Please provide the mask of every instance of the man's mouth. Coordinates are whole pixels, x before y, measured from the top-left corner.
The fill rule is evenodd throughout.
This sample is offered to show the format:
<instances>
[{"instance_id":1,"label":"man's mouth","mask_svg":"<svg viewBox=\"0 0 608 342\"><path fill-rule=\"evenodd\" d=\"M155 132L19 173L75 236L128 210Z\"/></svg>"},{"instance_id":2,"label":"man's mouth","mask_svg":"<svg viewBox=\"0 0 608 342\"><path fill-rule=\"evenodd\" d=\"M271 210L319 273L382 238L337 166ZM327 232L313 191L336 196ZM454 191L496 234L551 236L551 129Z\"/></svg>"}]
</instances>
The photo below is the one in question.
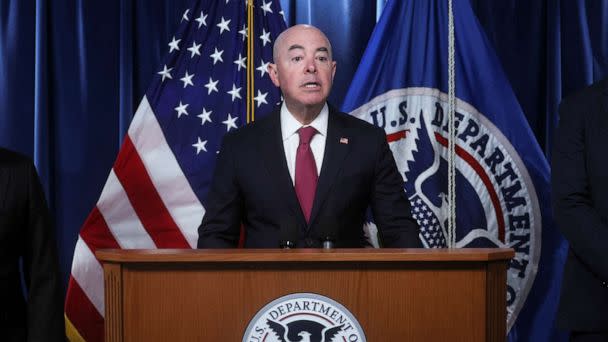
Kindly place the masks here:
<instances>
[{"instance_id":1,"label":"man's mouth","mask_svg":"<svg viewBox=\"0 0 608 342\"><path fill-rule=\"evenodd\" d=\"M303 84L304 88L311 89L315 88L320 87L320 84L316 82L308 82Z\"/></svg>"}]
</instances>

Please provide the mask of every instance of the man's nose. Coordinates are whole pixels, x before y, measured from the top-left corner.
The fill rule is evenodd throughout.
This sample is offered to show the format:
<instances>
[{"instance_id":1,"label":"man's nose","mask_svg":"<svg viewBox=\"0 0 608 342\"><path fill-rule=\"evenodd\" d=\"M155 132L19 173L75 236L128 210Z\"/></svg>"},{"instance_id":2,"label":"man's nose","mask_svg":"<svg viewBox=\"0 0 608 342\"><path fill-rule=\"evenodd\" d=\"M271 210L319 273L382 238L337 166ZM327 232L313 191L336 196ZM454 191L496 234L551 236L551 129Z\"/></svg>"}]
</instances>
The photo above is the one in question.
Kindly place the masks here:
<instances>
[{"instance_id":1,"label":"man's nose","mask_svg":"<svg viewBox=\"0 0 608 342\"><path fill-rule=\"evenodd\" d=\"M306 72L311 73L316 73L316 66L314 60L310 60L312 61L308 61L306 65Z\"/></svg>"}]
</instances>

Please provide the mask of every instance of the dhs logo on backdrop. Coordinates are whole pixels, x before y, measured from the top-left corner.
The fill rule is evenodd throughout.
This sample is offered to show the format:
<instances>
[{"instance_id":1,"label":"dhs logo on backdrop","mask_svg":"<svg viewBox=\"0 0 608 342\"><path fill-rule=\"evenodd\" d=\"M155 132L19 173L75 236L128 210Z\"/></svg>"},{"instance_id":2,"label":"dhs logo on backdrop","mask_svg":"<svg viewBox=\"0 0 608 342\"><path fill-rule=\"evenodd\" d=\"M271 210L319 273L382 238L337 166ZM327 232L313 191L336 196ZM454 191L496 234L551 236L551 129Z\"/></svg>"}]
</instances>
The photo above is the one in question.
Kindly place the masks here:
<instances>
[{"instance_id":1,"label":"dhs logo on backdrop","mask_svg":"<svg viewBox=\"0 0 608 342\"><path fill-rule=\"evenodd\" d=\"M457 99L455 121L457 130L456 141L456 191L457 247L509 247L514 249L516 254L509 266L507 287L508 321L506 326L510 329L524 303L535 277L540 254L541 215L535 188L521 157L500 130L482 114L470 105ZM350 114L384 129L399 170L404 180L404 187L412 205L412 214L421 227L421 239L426 247L433 248L446 247L448 210L447 195L448 126L447 95L436 89L424 88L409 88L390 91L375 98ZM369 237L375 236L375 226L368 224Z\"/></svg>"},{"instance_id":2,"label":"dhs logo on backdrop","mask_svg":"<svg viewBox=\"0 0 608 342\"><path fill-rule=\"evenodd\" d=\"M249 324L243 337L243 342L293 342L297 341L318 342L366 341L363 331L355 317L342 305L331 299L320 295L308 293L297 293L278 298L267 305L259 311Z\"/></svg>"}]
</instances>

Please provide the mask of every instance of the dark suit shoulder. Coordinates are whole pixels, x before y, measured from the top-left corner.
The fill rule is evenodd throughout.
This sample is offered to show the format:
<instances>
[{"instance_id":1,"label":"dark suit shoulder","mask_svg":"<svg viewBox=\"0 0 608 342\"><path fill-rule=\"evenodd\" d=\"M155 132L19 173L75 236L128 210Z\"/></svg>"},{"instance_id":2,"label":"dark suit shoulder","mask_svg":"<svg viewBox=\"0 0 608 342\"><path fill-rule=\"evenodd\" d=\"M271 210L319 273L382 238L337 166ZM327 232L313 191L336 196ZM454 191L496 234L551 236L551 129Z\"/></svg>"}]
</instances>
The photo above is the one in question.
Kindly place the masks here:
<instances>
[{"instance_id":1,"label":"dark suit shoulder","mask_svg":"<svg viewBox=\"0 0 608 342\"><path fill-rule=\"evenodd\" d=\"M36 175L36 169L30 158L20 153L6 149L0 147L0 211L15 210L15 206L23 204L27 192L31 185L33 180ZM2 201L3 198L10 198L9 201Z\"/></svg>"},{"instance_id":2,"label":"dark suit shoulder","mask_svg":"<svg viewBox=\"0 0 608 342\"><path fill-rule=\"evenodd\" d=\"M227 133L223 138L225 143L232 144L249 144L259 138L263 134L268 134L270 129L276 123L274 122L279 120L274 116L279 114L274 112L247 124Z\"/></svg>"},{"instance_id":3,"label":"dark suit shoulder","mask_svg":"<svg viewBox=\"0 0 608 342\"><path fill-rule=\"evenodd\" d=\"M10 168L18 168L29 167L33 164L30 158L20 153L0 147L0 167L7 169Z\"/></svg>"},{"instance_id":4,"label":"dark suit shoulder","mask_svg":"<svg viewBox=\"0 0 608 342\"><path fill-rule=\"evenodd\" d=\"M599 94L608 92L608 78L601 80L587 86L581 89L577 90L570 94L565 97L565 100L570 101L574 101L582 99L586 99L590 96L596 96Z\"/></svg>"},{"instance_id":5,"label":"dark suit shoulder","mask_svg":"<svg viewBox=\"0 0 608 342\"><path fill-rule=\"evenodd\" d=\"M341 123L342 126L353 134L357 136L366 136L384 140L385 139L385 131L381 128L374 125L368 122L353 116L347 113L336 111L334 111L329 114L334 115L336 120Z\"/></svg>"},{"instance_id":6,"label":"dark suit shoulder","mask_svg":"<svg viewBox=\"0 0 608 342\"><path fill-rule=\"evenodd\" d=\"M592 84L586 87L566 96L561 102L560 107L567 109L575 107L579 108L579 112L587 112L591 109L596 108L602 101L602 97L608 96L608 78Z\"/></svg>"}]
</instances>

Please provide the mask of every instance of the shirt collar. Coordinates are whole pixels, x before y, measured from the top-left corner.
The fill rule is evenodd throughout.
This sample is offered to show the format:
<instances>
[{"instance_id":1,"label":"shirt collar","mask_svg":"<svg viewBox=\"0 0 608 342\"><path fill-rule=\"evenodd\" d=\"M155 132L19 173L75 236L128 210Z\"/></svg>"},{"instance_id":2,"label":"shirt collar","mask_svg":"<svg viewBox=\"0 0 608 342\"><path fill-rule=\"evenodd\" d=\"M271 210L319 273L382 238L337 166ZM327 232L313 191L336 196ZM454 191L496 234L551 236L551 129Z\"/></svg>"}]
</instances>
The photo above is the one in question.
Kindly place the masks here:
<instances>
[{"instance_id":1,"label":"shirt collar","mask_svg":"<svg viewBox=\"0 0 608 342\"><path fill-rule=\"evenodd\" d=\"M296 133L303 125L291 114L287 108L285 103L283 102L280 112L280 116L282 137L283 140L286 140ZM329 111L327 103L325 103L321 111L317 117L307 126L311 126L315 128L319 134L326 137L328 123L328 119Z\"/></svg>"}]
</instances>

